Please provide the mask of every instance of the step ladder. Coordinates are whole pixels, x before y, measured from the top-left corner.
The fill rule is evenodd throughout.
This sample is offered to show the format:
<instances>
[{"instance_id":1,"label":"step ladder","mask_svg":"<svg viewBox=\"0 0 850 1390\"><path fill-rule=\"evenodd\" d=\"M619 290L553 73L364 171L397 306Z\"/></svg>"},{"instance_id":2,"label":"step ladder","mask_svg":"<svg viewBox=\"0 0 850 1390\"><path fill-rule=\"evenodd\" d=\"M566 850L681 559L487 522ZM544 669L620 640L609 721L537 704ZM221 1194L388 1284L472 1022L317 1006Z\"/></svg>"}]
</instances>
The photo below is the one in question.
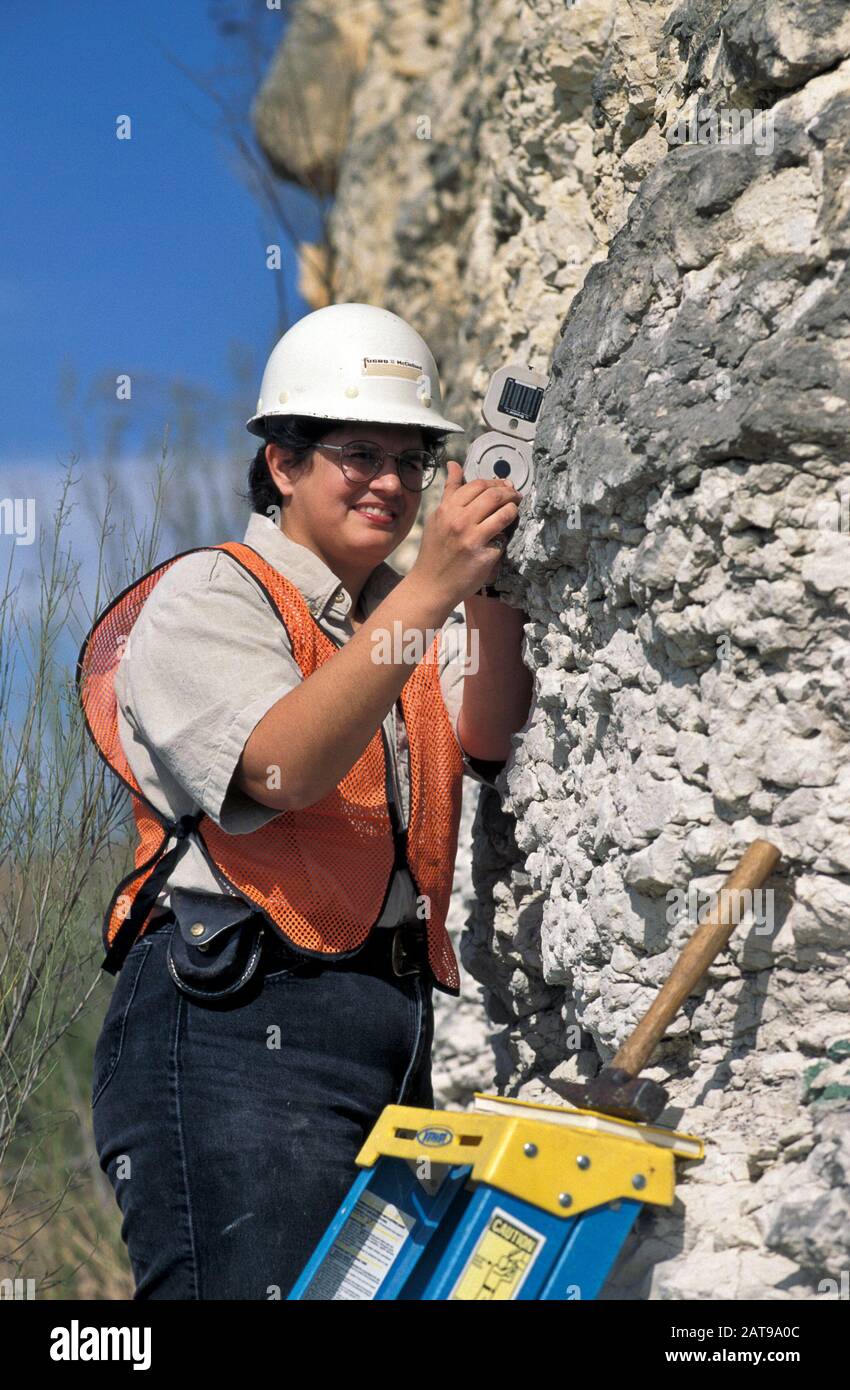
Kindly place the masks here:
<instances>
[{"instance_id":1,"label":"step ladder","mask_svg":"<svg viewBox=\"0 0 850 1390\"><path fill-rule=\"evenodd\" d=\"M459 1112L394 1105L386 1106L355 1161L362 1169L287 1298L291 1300L595 1300L644 1203L673 1205L676 1158L701 1160L704 1144L696 1136L613 1118L594 1111L543 1105L476 1092L474 1110Z\"/></svg>"}]
</instances>

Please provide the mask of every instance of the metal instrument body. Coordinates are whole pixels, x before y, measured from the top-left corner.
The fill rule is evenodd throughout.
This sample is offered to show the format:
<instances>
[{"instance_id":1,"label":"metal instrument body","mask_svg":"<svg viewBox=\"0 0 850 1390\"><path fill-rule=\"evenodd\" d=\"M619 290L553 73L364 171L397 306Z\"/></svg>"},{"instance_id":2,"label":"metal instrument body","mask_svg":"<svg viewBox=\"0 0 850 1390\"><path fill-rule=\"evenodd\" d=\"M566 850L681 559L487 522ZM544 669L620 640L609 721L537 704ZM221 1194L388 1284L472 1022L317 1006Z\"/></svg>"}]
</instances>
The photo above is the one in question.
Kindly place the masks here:
<instances>
[{"instance_id":1,"label":"metal instrument body","mask_svg":"<svg viewBox=\"0 0 850 1390\"><path fill-rule=\"evenodd\" d=\"M532 458L533 444L544 393L550 379L515 361L498 370L491 379L481 411L489 430L475 439L467 451L464 462L464 478L466 482L481 478L500 478L510 481L521 493L529 491L533 479Z\"/></svg>"}]
</instances>

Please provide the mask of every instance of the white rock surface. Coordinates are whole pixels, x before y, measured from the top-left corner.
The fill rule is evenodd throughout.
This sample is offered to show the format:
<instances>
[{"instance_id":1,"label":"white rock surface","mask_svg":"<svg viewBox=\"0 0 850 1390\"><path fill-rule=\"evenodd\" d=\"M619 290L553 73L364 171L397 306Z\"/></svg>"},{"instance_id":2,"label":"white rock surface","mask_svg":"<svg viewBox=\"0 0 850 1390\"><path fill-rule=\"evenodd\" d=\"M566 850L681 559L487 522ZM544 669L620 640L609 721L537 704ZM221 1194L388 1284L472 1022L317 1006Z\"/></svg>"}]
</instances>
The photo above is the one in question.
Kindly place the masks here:
<instances>
[{"instance_id":1,"label":"white rock surface","mask_svg":"<svg viewBox=\"0 0 850 1390\"><path fill-rule=\"evenodd\" d=\"M473 0L373 0L353 36L342 0L328 0L324 10L351 67L331 93L314 160L263 133L277 167L339 169L328 245L322 249L336 298L384 304L414 322L436 351L450 416L480 431L479 404L491 373L512 357L552 374L535 447L536 478L506 560L511 599L528 613L524 657L535 673L534 706L499 789L481 794L469 784L453 916L466 972L462 1002L439 1000L435 1077L439 1104L465 1107L476 1088L559 1103L558 1080L591 1076L635 1026L694 925L670 910L673 890L715 890L747 844L763 835L782 850L769 923L742 923L661 1044L649 1072L671 1092L664 1122L705 1137L706 1161L681 1165L675 1207L644 1211L603 1294L604 1298L794 1299L821 1296L848 1266L850 831L850 618L850 392L848 319L850 34L844 0L680 0L491 0L485 25ZM750 143L676 142L683 120L751 110ZM265 95L290 123L299 84ZM403 570L415 555L415 536L395 559Z\"/></svg>"}]
</instances>

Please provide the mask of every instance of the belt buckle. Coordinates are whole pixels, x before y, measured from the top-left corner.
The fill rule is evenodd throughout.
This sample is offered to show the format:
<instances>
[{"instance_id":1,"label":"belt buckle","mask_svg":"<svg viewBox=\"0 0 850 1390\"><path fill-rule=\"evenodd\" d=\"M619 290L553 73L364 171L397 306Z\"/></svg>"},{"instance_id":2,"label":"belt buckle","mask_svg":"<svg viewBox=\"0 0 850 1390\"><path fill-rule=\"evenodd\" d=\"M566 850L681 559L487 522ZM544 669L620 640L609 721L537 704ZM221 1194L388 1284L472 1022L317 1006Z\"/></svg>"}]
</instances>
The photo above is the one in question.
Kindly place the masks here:
<instances>
[{"instance_id":1,"label":"belt buckle","mask_svg":"<svg viewBox=\"0 0 850 1390\"><path fill-rule=\"evenodd\" d=\"M420 973L422 967L418 961L413 960L412 968L408 969L403 968L405 962L406 954L402 932L402 928L396 928L394 932L391 951L391 956L393 971L396 976L401 976Z\"/></svg>"}]
</instances>

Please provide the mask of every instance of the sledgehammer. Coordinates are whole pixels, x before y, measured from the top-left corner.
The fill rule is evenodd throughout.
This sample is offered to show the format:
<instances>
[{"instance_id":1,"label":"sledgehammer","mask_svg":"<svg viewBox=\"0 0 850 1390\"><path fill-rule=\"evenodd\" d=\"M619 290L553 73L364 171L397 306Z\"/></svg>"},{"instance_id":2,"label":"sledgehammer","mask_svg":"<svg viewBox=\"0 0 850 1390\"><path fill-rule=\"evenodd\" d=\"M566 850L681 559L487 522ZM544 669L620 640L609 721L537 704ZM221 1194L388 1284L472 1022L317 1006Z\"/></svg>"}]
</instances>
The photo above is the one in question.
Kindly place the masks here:
<instances>
[{"instance_id":1,"label":"sledgehammer","mask_svg":"<svg viewBox=\"0 0 850 1390\"><path fill-rule=\"evenodd\" d=\"M668 1093L660 1084L638 1075L684 1002L728 940L748 905L742 895L762 886L780 861L779 851L767 841L757 839L749 847L718 893L716 906L700 923L687 943L650 1008L610 1063L603 1067L596 1077L585 1083L564 1082L546 1083L574 1107L601 1112L629 1120L653 1122L667 1104Z\"/></svg>"}]
</instances>

